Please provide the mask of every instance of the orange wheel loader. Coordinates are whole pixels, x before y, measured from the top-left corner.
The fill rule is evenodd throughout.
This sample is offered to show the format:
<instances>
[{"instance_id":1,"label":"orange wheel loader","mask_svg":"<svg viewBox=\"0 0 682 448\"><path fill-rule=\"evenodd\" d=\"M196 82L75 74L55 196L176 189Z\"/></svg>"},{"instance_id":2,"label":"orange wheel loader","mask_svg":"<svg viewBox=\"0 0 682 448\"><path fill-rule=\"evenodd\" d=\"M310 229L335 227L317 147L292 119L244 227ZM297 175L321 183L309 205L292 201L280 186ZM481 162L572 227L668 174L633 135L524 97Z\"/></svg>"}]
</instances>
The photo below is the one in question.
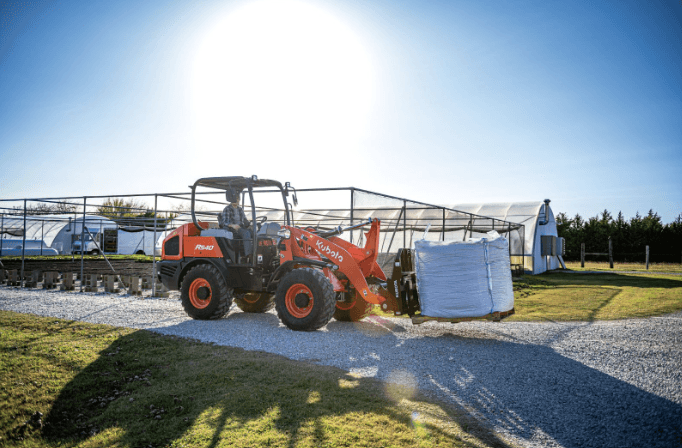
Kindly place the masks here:
<instances>
[{"instance_id":1,"label":"orange wheel loader","mask_svg":"<svg viewBox=\"0 0 682 448\"><path fill-rule=\"evenodd\" d=\"M180 290L183 309L194 319L216 319L225 315L234 301L245 312L266 312L274 306L281 321L292 330L313 331L325 326L334 316L338 320L357 321L368 315L373 305L379 305L386 311L400 312L405 308L395 295L380 287L388 280L377 262L380 222L376 219L353 226L326 231L292 226L292 212L287 198L292 195L296 204L295 190L289 185L252 176L207 178L197 180L191 188L191 208L192 222L175 229L163 242L162 260L157 264L158 277L169 290ZM236 234L211 222L197 220L195 206L198 187L228 191L238 191L250 198L252 231L249 241L240 240ZM265 216L257 217L254 191L280 191L283 203L284 217L282 224L267 221ZM370 225L363 247L359 247L338 237L342 232Z\"/></svg>"}]
</instances>

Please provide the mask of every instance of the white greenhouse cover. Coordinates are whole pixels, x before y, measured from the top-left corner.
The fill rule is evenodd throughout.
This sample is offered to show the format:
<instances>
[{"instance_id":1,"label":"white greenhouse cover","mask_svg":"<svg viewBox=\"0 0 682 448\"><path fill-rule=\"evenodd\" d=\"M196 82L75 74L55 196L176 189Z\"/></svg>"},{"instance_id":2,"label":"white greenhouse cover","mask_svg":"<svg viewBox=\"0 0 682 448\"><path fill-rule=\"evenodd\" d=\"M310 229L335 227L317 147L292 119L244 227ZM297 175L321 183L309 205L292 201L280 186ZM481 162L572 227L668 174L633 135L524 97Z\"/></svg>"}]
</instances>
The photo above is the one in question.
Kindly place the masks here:
<instances>
[{"instance_id":1,"label":"white greenhouse cover","mask_svg":"<svg viewBox=\"0 0 682 448\"><path fill-rule=\"evenodd\" d=\"M52 246L53 241L64 227L72 223L74 233L81 233L81 227L82 217L72 218L70 222L68 217L60 216L45 216L26 216L26 240L43 240L47 246ZM3 238L23 238L24 221L23 217L14 217L4 216L0 224ZM85 220L87 228L92 231L99 232L100 227L108 228L117 227L116 223L105 217L99 216L86 216Z\"/></svg>"},{"instance_id":2,"label":"white greenhouse cover","mask_svg":"<svg viewBox=\"0 0 682 448\"><path fill-rule=\"evenodd\" d=\"M415 242L417 284L422 315L432 317L454 318L481 317L494 312L505 312L514 308L514 298L508 250L508 240L491 231L488 238L472 239L468 241L439 242L420 240Z\"/></svg>"},{"instance_id":3,"label":"white greenhouse cover","mask_svg":"<svg viewBox=\"0 0 682 448\"><path fill-rule=\"evenodd\" d=\"M524 266L534 274L538 274L546 271L546 265L541 254L541 235L557 235L556 221L551 208L543 202L537 201L535 202L497 203L481 204L465 204L447 205L446 207L461 211L494 218L524 225L524 238L523 251L525 255L524 260ZM556 269L560 267L558 258L553 256L550 262L550 269ZM512 252L516 252L515 242L512 241Z\"/></svg>"}]
</instances>

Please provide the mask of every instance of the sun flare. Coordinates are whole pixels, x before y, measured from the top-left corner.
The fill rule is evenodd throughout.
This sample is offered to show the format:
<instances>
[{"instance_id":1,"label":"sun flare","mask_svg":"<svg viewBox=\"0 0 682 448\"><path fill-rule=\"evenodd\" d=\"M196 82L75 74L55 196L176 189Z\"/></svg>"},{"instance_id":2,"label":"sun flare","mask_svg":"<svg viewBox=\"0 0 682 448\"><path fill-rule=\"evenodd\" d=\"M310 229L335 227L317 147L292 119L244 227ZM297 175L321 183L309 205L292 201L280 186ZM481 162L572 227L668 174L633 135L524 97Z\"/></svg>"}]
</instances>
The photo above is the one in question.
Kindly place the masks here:
<instances>
[{"instance_id":1,"label":"sun flare","mask_svg":"<svg viewBox=\"0 0 682 448\"><path fill-rule=\"evenodd\" d=\"M349 27L326 12L305 2L293 0L263 0L250 3L232 13L208 32L196 56L193 86L194 114L197 143L202 151L248 152L269 155L281 149L307 150L340 149L357 144L373 102L374 82L370 59L361 42Z\"/></svg>"}]
</instances>

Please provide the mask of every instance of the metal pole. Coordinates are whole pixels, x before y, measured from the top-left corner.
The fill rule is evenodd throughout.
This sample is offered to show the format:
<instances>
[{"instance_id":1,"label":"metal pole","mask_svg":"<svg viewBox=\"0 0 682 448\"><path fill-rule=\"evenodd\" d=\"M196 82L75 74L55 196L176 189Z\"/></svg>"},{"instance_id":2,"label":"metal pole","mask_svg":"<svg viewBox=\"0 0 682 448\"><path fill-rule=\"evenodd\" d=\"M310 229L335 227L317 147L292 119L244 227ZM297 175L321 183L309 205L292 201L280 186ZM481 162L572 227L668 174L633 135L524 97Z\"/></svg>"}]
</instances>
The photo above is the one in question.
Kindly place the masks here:
<instances>
[{"instance_id":1,"label":"metal pole","mask_svg":"<svg viewBox=\"0 0 682 448\"><path fill-rule=\"evenodd\" d=\"M0 215L1 216L0 229L0 258L2 255L2 241L4 238L4 213Z\"/></svg>"},{"instance_id":2,"label":"metal pole","mask_svg":"<svg viewBox=\"0 0 682 448\"><path fill-rule=\"evenodd\" d=\"M85 196L83 199L84 208L83 209L83 215L81 237L81 246L80 244L81 252L81 260L80 281L80 292L83 292L84 276L84 252L85 242L84 238L85 234L85 225L86 213L87 199Z\"/></svg>"},{"instance_id":3,"label":"metal pole","mask_svg":"<svg viewBox=\"0 0 682 448\"><path fill-rule=\"evenodd\" d=\"M646 268L648 271L649 267L649 264L650 252L648 244L646 247Z\"/></svg>"},{"instance_id":4,"label":"metal pole","mask_svg":"<svg viewBox=\"0 0 682 448\"><path fill-rule=\"evenodd\" d=\"M445 241L445 235L446 215L445 208L443 208L442 211L442 217L443 215L442 222L442 241Z\"/></svg>"},{"instance_id":5,"label":"metal pole","mask_svg":"<svg viewBox=\"0 0 682 448\"><path fill-rule=\"evenodd\" d=\"M406 214L407 216L406 207L406 201L402 201L404 202L403 211L404 209L403 224L403 248L406 248L407 241L406 240Z\"/></svg>"},{"instance_id":6,"label":"metal pole","mask_svg":"<svg viewBox=\"0 0 682 448\"><path fill-rule=\"evenodd\" d=\"M610 267L612 270L614 266L613 261L613 254L612 241L610 235L608 240L609 256L609 261Z\"/></svg>"},{"instance_id":7,"label":"metal pole","mask_svg":"<svg viewBox=\"0 0 682 448\"><path fill-rule=\"evenodd\" d=\"M25 256L26 230L26 224L27 204L27 200L24 200L23 228L22 237L22 259L21 272L20 287L23 288L24 286L24 278Z\"/></svg>"},{"instance_id":8,"label":"metal pole","mask_svg":"<svg viewBox=\"0 0 682 448\"><path fill-rule=\"evenodd\" d=\"M354 226L354 190L355 189L351 188L351 197L350 218L350 226ZM353 244L354 238L354 231L350 231L350 243Z\"/></svg>"},{"instance_id":9,"label":"metal pole","mask_svg":"<svg viewBox=\"0 0 682 448\"><path fill-rule=\"evenodd\" d=\"M585 264L585 243L581 243L581 268L584 268Z\"/></svg>"},{"instance_id":10,"label":"metal pole","mask_svg":"<svg viewBox=\"0 0 682 448\"><path fill-rule=\"evenodd\" d=\"M40 253L41 257L43 254L43 250L44 232L44 220L41 224L41 238Z\"/></svg>"},{"instance_id":11,"label":"metal pole","mask_svg":"<svg viewBox=\"0 0 682 448\"><path fill-rule=\"evenodd\" d=\"M156 248L157 236L156 232L157 228L157 215L158 195L155 195L154 218L154 234L152 247L153 261L152 284L152 297L155 297L156 291L156 254L155 250Z\"/></svg>"}]
</instances>

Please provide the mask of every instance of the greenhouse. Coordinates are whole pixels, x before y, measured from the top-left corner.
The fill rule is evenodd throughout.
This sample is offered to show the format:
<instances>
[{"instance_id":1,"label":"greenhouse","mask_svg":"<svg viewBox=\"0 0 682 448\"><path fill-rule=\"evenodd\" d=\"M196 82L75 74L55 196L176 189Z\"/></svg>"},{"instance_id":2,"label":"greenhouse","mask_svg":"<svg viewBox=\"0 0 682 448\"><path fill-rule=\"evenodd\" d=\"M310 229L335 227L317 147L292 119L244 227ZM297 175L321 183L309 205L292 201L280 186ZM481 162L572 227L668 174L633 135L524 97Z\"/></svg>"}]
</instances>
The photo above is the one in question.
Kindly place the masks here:
<instances>
[{"instance_id":1,"label":"greenhouse","mask_svg":"<svg viewBox=\"0 0 682 448\"><path fill-rule=\"evenodd\" d=\"M561 245L563 240L558 238L555 217L549 204L550 200L539 202L493 203L483 204L456 204L448 205L449 208L523 225L524 227L523 249L511 254L512 263L523 264L525 271L534 274L539 274L548 270L560 269L563 263L561 246L556 251L557 245ZM523 260L518 259L518 252L523 252Z\"/></svg>"}]
</instances>

